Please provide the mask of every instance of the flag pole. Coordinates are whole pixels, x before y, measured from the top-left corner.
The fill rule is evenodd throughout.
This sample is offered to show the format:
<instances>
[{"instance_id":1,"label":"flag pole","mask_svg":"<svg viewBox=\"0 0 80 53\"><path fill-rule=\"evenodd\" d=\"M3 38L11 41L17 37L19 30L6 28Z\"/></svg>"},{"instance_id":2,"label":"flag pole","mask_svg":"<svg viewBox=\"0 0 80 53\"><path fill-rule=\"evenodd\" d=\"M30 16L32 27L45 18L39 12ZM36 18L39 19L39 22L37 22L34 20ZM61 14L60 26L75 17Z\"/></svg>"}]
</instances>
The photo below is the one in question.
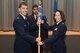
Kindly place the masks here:
<instances>
[{"instance_id":1,"label":"flag pole","mask_svg":"<svg viewBox=\"0 0 80 53\"><path fill-rule=\"evenodd\" d=\"M39 26L39 31L38 36L40 39L40 23ZM40 53L40 45L38 45L38 53ZM40 18L40 17L39 16L39 18Z\"/></svg>"},{"instance_id":2,"label":"flag pole","mask_svg":"<svg viewBox=\"0 0 80 53\"><path fill-rule=\"evenodd\" d=\"M41 19L40 14L41 16L41 11L40 13L41 9L39 8L43 7L41 5L41 0L39 0L38 7L38 15L39 19ZM38 36L40 39L41 31L41 24L39 22L39 31ZM38 53L40 53L40 45L38 43Z\"/></svg>"}]
</instances>

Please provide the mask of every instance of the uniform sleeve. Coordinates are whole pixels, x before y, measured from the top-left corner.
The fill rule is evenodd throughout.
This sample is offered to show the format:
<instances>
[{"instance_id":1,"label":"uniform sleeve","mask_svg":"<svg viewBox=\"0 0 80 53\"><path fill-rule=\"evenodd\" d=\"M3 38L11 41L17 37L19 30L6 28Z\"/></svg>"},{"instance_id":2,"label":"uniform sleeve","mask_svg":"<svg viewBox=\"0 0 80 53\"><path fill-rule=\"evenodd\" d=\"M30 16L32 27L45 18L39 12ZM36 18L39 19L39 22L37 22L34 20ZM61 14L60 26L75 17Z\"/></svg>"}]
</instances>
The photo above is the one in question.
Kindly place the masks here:
<instances>
[{"instance_id":1,"label":"uniform sleeve","mask_svg":"<svg viewBox=\"0 0 80 53\"><path fill-rule=\"evenodd\" d=\"M49 26L47 23L43 23L42 25L41 23L41 27L46 30L49 30L50 27Z\"/></svg>"},{"instance_id":2,"label":"uniform sleeve","mask_svg":"<svg viewBox=\"0 0 80 53\"><path fill-rule=\"evenodd\" d=\"M36 38L31 36L28 32L25 32L24 26L24 22L20 21L22 20L16 19L13 24L14 29L20 36L20 37L26 41L28 41L32 43L34 43L36 39Z\"/></svg>"},{"instance_id":3,"label":"uniform sleeve","mask_svg":"<svg viewBox=\"0 0 80 53\"><path fill-rule=\"evenodd\" d=\"M67 29L66 26L65 27L64 25L60 27L55 34L51 37L50 37L44 41L45 44L52 43L53 43L58 40L60 40L58 39L64 37Z\"/></svg>"},{"instance_id":4,"label":"uniform sleeve","mask_svg":"<svg viewBox=\"0 0 80 53\"><path fill-rule=\"evenodd\" d=\"M42 20L45 22L41 24L41 27L46 30L49 30L50 27L49 27L47 19L45 15L44 15L42 19Z\"/></svg>"}]
</instances>

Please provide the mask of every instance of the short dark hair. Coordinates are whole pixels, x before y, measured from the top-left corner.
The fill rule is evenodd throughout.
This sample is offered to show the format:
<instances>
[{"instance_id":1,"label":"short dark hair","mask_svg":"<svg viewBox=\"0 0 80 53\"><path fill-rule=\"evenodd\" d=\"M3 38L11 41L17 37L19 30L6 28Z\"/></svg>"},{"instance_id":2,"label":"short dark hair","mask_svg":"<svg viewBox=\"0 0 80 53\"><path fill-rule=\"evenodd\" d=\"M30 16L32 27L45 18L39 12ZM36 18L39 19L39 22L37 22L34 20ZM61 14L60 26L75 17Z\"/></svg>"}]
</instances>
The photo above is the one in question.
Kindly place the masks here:
<instances>
[{"instance_id":1,"label":"short dark hair","mask_svg":"<svg viewBox=\"0 0 80 53\"><path fill-rule=\"evenodd\" d=\"M24 2L22 2L20 3L18 8L21 8L22 5L29 6Z\"/></svg>"},{"instance_id":2,"label":"short dark hair","mask_svg":"<svg viewBox=\"0 0 80 53\"><path fill-rule=\"evenodd\" d=\"M32 9L36 7L38 8L38 5L34 5L33 4Z\"/></svg>"},{"instance_id":3,"label":"short dark hair","mask_svg":"<svg viewBox=\"0 0 80 53\"><path fill-rule=\"evenodd\" d=\"M58 10L54 13L54 16L53 16L55 22L56 22L55 18L54 17L55 17L55 13L58 12L60 13L62 20L64 23L66 21L65 16L63 12L64 11Z\"/></svg>"}]
</instances>

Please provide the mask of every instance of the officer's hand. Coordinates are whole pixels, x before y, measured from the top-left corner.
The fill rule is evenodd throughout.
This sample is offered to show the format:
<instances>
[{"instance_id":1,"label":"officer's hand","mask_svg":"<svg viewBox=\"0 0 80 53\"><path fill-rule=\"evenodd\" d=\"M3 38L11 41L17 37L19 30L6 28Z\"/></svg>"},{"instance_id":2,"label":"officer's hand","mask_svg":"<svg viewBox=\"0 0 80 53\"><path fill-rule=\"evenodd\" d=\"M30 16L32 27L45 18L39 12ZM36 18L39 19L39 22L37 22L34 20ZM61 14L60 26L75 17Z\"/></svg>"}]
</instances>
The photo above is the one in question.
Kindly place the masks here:
<instances>
[{"instance_id":1,"label":"officer's hand","mask_svg":"<svg viewBox=\"0 0 80 53\"><path fill-rule=\"evenodd\" d=\"M37 42L41 41L41 37L37 37L36 39L36 43Z\"/></svg>"},{"instance_id":2,"label":"officer's hand","mask_svg":"<svg viewBox=\"0 0 80 53\"><path fill-rule=\"evenodd\" d=\"M49 30L48 31L48 35L51 36L53 35L53 31Z\"/></svg>"},{"instance_id":3,"label":"officer's hand","mask_svg":"<svg viewBox=\"0 0 80 53\"><path fill-rule=\"evenodd\" d=\"M41 20L42 25L44 22L44 20Z\"/></svg>"},{"instance_id":4,"label":"officer's hand","mask_svg":"<svg viewBox=\"0 0 80 53\"><path fill-rule=\"evenodd\" d=\"M41 41L40 41L36 44L39 45L43 45L45 43Z\"/></svg>"},{"instance_id":5,"label":"officer's hand","mask_svg":"<svg viewBox=\"0 0 80 53\"><path fill-rule=\"evenodd\" d=\"M41 24L41 20L42 19L38 18L37 23L38 25Z\"/></svg>"}]
</instances>

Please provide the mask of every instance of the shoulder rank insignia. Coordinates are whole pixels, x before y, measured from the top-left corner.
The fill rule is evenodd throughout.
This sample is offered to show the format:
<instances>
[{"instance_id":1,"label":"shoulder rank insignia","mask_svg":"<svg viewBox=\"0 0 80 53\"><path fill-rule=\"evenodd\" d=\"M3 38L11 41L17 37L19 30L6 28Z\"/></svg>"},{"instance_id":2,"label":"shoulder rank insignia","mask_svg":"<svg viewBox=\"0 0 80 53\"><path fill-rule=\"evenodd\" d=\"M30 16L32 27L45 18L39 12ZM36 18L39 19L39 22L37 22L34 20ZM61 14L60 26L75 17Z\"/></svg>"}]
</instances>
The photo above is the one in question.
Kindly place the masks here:
<instances>
[{"instance_id":1,"label":"shoulder rank insignia","mask_svg":"<svg viewBox=\"0 0 80 53\"><path fill-rule=\"evenodd\" d=\"M62 24L64 24L63 22Z\"/></svg>"},{"instance_id":2,"label":"shoulder rank insignia","mask_svg":"<svg viewBox=\"0 0 80 53\"><path fill-rule=\"evenodd\" d=\"M19 19L19 17L16 18Z\"/></svg>"}]
</instances>

